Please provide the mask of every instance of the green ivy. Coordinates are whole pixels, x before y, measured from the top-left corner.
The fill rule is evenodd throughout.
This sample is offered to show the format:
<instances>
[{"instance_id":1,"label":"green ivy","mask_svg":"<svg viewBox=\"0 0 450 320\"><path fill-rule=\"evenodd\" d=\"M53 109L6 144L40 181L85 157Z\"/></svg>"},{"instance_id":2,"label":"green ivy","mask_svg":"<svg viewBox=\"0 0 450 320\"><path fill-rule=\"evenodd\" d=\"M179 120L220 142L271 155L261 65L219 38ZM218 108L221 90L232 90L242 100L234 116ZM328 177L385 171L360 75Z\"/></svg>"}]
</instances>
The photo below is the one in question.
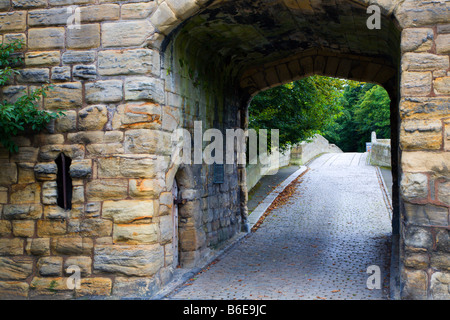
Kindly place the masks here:
<instances>
[{"instance_id":1,"label":"green ivy","mask_svg":"<svg viewBox=\"0 0 450 320\"><path fill-rule=\"evenodd\" d=\"M26 92L13 103L9 102L5 100L0 102L0 143L11 152L18 152L18 147L14 142L13 137L20 135L27 131L37 132L43 129L52 120L64 115L62 111L52 112L37 109L37 105L40 99L46 96L46 92L52 87L48 85L44 85L39 88L34 90L28 94ZM15 53L23 47L23 43L18 40L7 43L0 44L0 86L7 84L13 75L19 72L13 68L21 64L21 56Z\"/></svg>"}]
</instances>

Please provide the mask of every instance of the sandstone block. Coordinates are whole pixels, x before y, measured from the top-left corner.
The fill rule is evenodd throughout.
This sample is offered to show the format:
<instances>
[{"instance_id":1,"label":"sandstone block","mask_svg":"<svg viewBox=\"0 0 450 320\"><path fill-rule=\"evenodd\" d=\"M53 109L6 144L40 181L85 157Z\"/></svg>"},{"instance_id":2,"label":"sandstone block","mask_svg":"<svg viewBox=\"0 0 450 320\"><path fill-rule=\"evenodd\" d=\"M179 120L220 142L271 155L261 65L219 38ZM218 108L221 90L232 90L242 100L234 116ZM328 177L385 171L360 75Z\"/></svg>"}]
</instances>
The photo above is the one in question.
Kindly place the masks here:
<instances>
[{"instance_id":1,"label":"sandstone block","mask_svg":"<svg viewBox=\"0 0 450 320\"><path fill-rule=\"evenodd\" d=\"M37 256L41 256L48 255L50 252L50 238L31 238L27 240L27 242L25 250L27 254L29 254Z\"/></svg>"},{"instance_id":2,"label":"sandstone block","mask_svg":"<svg viewBox=\"0 0 450 320\"><path fill-rule=\"evenodd\" d=\"M10 201L12 205L13 204L40 203L40 195L41 189L39 183L32 183L30 184L16 184L11 187Z\"/></svg>"},{"instance_id":3,"label":"sandstone block","mask_svg":"<svg viewBox=\"0 0 450 320\"><path fill-rule=\"evenodd\" d=\"M9 186L10 184L17 183L17 168L15 163L0 163L0 172L3 172L0 176L0 185L2 185Z\"/></svg>"},{"instance_id":4,"label":"sandstone block","mask_svg":"<svg viewBox=\"0 0 450 320\"><path fill-rule=\"evenodd\" d=\"M133 130L129 130L125 132L124 145L126 153L136 153L155 154L159 154L170 155L172 151L171 148L171 135L165 132L158 130L138 129Z\"/></svg>"},{"instance_id":5,"label":"sandstone block","mask_svg":"<svg viewBox=\"0 0 450 320\"><path fill-rule=\"evenodd\" d=\"M35 229L35 221L33 220L14 220L12 221L13 227L13 232L14 236L19 237L31 237L34 235Z\"/></svg>"},{"instance_id":6,"label":"sandstone block","mask_svg":"<svg viewBox=\"0 0 450 320\"><path fill-rule=\"evenodd\" d=\"M85 87L86 89L86 99L88 103L116 102L121 101L123 97L122 89L123 85L121 80L104 80L102 81L98 81L94 83L87 83Z\"/></svg>"},{"instance_id":7,"label":"sandstone block","mask_svg":"<svg viewBox=\"0 0 450 320\"><path fill-rule=\"evenodd\" d=\"M104 201L103 205L102 216L105 218L109 218L113 220L116 224L125 224L134 222L138 222L143 219L147 220L151 219L154 213L154 208L155 204L153 200L123 200L119 201Z\"/></svg>"},{"instance_id":8,"label":"sandstone block","mask_svg":"<svg viewBox=\"0 0 450 320\"><path fill-rule=\"evenodd\" d=\"M148 21L144 20L138 21L124 21L112 23L104 23L102 26L102 43L103 47L125 47L138 46L142 44L154 31L153 27Z\"/></svg>"},{"instance_id":9,"label":"sandstone block","mask_svg":"<svg viewBox=\"0 0 450 320\"><path fill-rule=\"evenodd\" d=\"M156 293L160 288L155 277L151 278L127 277L116 277L114 283L113 294L118 296L133 297L143 298L144 297L150 297Z\"/></svg>"},{"instance_id":10,"label":"sandstone block","mask_svg":"<svg viewBox=\"0 0 450 320\"><path fill-rule=\"evenodd\" d=\"M162 172L168 167L168 161L167 157L159 156L117 155L113 157L103 158L98 158L98 178L156 178L158 175L163 176Z\"/></svg>"},{"instance_id":11,"label":"sandstone block","mask_svg":"<svg viewBox=\"0 0 450 320\"><path fill-rule=\"evenodd\" d=\"M60 61L60 52L58 51L44 51L42 52L29 52L25 53L25 57L24 61L26 66L46 66L59 65Z\"/></svg>"},{"instance_id":12,"label":"sandstone block","mask_svg":"<svg viewBox=\"0 0 450 320\"><path fill-rule=\"evenodd\" d=\"M22 255L24 251L24 242L22 239L16 238L10 239L6 238L2 238L1 240L0 238L0 254L1 256L5 256L14 255L12 256Z\"/></svg>"},{"instance_id":13,"label":"sandstone block","mask_svg":"<svg viewBox=\"0 0 450 320\"><path fill-rule=\"evenodd\" d=\"M0 220L0 237L7 237L11 234L12 230L11 222L6 220Z\"/></svg>"},{"instance_id":14,"label":"sandstone block","mask_svg":"<svg viewBox=\"0 0 450 320\"><path fill-rule=\"evenodd\" d=\"M64 258L60 257L50 256L52 257L43 257L39 258L38 265L38 271L41 276L61 276L62 274L62 269L63 259Z\"/></svg>"},{"instance_id":15,"label":"sandstone block","mask_svg":"<svg viewBox=\"0 0 450 320\"><path fill-rule=\"evenodd\" d=\"M155 2L153 0L152 2L144 3L131 3L123 4L121 7L121 18L125 20L132 19L142 19L146 18L151 15L157 6Z\"/></svg>"},{"instance_id":16,"label":"sandstone block","mask_svg":"<svg viewBox=\"0 0 450 320\"><path fill-rule=\"evenodd\" d=\"M450 97L408 97L404 98L400 101L400 114L403 119L422 119L433 120L440 119L448 116L448 111L450 107Z\"/></svg>"},{"instance_id":17,"label":"sandstone block","mask_svg":"<svg viewBox=\"0 0 450 320\"><path fill-rule=\"evenodd\" d=\"M33 261L31 257L11 257L13 258L5 257L0 257L0 280L24 280L31 275L33 266Z\"/></svg>"},{"instance_id":18,"label":"sandstone block","mask_svg":"<svg viewBox=\"0 0 450 320\"><path fill-rule=\"evenodd\" d=\"M80 268L81 274L82 277L86 277L91 275L92 271L92 261L91 257L83 256L74 256L67 258L64 263L64 269L67 275L71 275L67 273L67 269L71 266L77 266Z\"/></svg>"},{"instance_id":19,"label":"sandstone block","mask_svg":"<svg viewBox=\"0 0 450 320\"><path fill-rule=\"evenodd\" d=\"M112 245L97 245L94 254L94 271L99 272L115 273L130 276L152 276L164 265L164 256L163 247L158 244L153 245L135 245L131 246L127 245L116 246Z\"/></svg>"},{"instance_id":20,"label":"sandstone block","mask_svg":"<svg viewBox=\"0 0 450 320\"><path fill-rule=\"evenodd\" d=\"M103 237L110 236L112 232L112 221L104 219L92 218L77 220L74 219L69 222L68 228L68 232L73 234L77 234L86 237Z\"/></svg>"},{"instance_id":21,"label":"sandstone block","mask_svg":"<svg viewBox=\"0 0 450 320\"><path fill-rule=\"evenodd\" d=\"M57 109L66 109L77 108L82 106L82 86L80 82L70 82L68 83L54 84L53 89L49 90L46 97L44 103L46 108L54 110Z\"/></svg>"},{"instance_id":22,"label":"sandstone block","mask_svg":"<svg viewBox=\"0 0 450 320\"><path fill-rule=\"evenodd\" d=\"M37 10L33 10L28 12L28 24L33 27L38 26L47 26L66 25L71 14L66 8L49 8L47 9Z\"/></svg>"},{"instance_id":23,"label":"sandstone block","mask_svg":"<svg viewBox=\"0 0 450 320\"><path fill-rule=\"evenodd\" d=\"M175 14L167 4L166 2L160 4L150 18L150 20L153 25L159 31L167 35L174 29L178 21L178 20Z\"/></svg>"},{"instance_id":24,"label":"sandstone block","mask_svg":"<svg viewBox=\"0 0 450 320\"><path fill-rule=\"evenodd\" d=\"M116 4L103 4L101 5L95 5L84 7L80 7L80 17L82 23L87 22L94 22L112 20L118 20L120 12L120 6Z\"/></svg>"},{"instance_id":25,"label":"sandstone block","mask_svg":"<svg viewBox=\"0 0 450 320\"><path fill-rule=\"evenodd\" d=\"M75 28L67 30L67 49L81 49L98 48L100 45L100 24L82 24L80 29Z\"/></svg>"},{"instance_id":26,"label":"sandstone block","mask_svg":"<svg viewBox=\"0 0 450 320\"><path fill-rule=\"evenodd\" d=\"M43 163L37 163L34 168L34 172L37 180L40 181L47 181L56 180L57 168L56 163L52 162L45 162Z\"/></svg>"},{"instance_id":27,"label":"sandstone block","mask_svg":"<svg viewBox=\"0 0 450 320\"><path fill-rule=\"evenodd\" d=\"M403 120L401 127L400 138L400 142L402 150L406 150L411 149L411 150L428 149L440 149L442 144L442 125L441 121L437 120Z\"/></svg>"},{"instance_id":28,"label":"sandstone block","mask_svg":"<svg viewBox=\"0 0 450 320\"><path fill-rule=\"evenodd\" d=\"M90 201L117 200L125 199L128 195L128 184L126 180L120 179L104 179L100 180L93 180L88 182L86 192L87 199Z\"/></svg>"},{"instance_id":29,"label":"sandstone block","mask_svg":"<svg viewBox=\"0 0 450 320\"><path fill-rule=\"evenodd\" d=\"M54 129L50 132L55 132L62 133L74 131L76 130L76 124L77 112L73 110L67 110L69 111L64 111L64 115L59 118L55 120ZM67 146L65 149L68 150Z\"/></svg>"},{"instance_id":30,"label":"sandstone block","mask_svg":"<svg viewBox=\"0 0 450 320\"><path fill-rule=\"evenodd\" d=\"M95 65L75 65L73 68L72 72L74 79L79 80L93 80L97 78L97 70Z\"/></svg>"},{"instance_id":31,"label":"sandstone block","mask_svg":"<svg viewBox=\"0 0 450 320\"><path fill-rule=\"evenodd\" d=\"M0 33L14 32L21 31L25 31L26 27L26 11L16 11L12 12L0 13Z\"/></svg>"},{"instance_id":32,"label":"sandstone block","mask_svg":"<svg viewBox=\"0 0 450 320\"><path fill-rule=\"evenodd\" d=\"M401 190L402 194L405 199L411 200L419 198L427 198L428 194L428 179L425 174L417 173L407 173L406 171L403 175L401 182Z\"/></svg>"},{"instance_id":33,"label":"sandstone block","mask_svg":"<svg viewBox=\"0 0 450 320\"><path fill-rule=\"evenodd\" d=\"M67 286L67 279L60 277L34 277L31 282L30 287L30 297L36 299L50 299L71 299L73 296L73 290L70 290Z\"/></svg>"},{"instance_id":34,"label":"sandstone block","mask_svg":"<svg viewBox=\"0 0 450 320\"><path fill-rule=\"evenodd\" d=\"M113 239L114 243L118 243L122 244L124 243L132 245L145 244L152 244L157 242L158 238L157 225L153 223L149 224L115 224L113 232Z\"/></svg>"},{"instance_id":35,"label":"sandstone block","mask_svg":"<svg viewBox=\"0 0 450 320\"><path fill-rule=\"evenodd\" d=\"M36 8L43 7L47 6L47 0L13 0L12 3L14 8L24 9L27 8Z\"/></svg>"},{"instance_id":36,"label":"sandstone block","mask_svg":"<svg viewBox=\"0 0 450 320\"><path fill-rule=\"evenodd\" d=\"M432 28L412 28L403 30L401 40L401 48L403 52L415 51L416 52L425 52L430 50L432 46L434 38L434 34Z\"/></svg>"},{"instance_id":37,"label":"sandstone block","mask_svg":"<svg viewBox=\"0 0 450 320\"><path fill-rule=\"evenodd\" d=\"M430 204L424 205L405 203L405 215L407 223L418 225L429 226L442 226L446 227L448 224L448 212L447 208L433 205Z\"/></svg>"},{"instance_id":38,"label":"sandstone block","mask_svg":"<svg viewBox=\"0 0 450 320\"><path fill-rule=\"evenodd\" d=\"M63 238L56 238L52 239L51 248L53 254L70 255L91 255L93 247L93 243L91 239L79 237L65 237Z\"/></svg>"},{"instance_id":39,"label":"sandstone block","mask_svg":"<svg viewBox=\"0 0 450 320\"><path fill-rule=\"evenodd\" d=\"M92 51L66 51L62 56L62 62L65 64L87 64L95 62L96 52Z\"/></svg>"},{"instance_id":40,"label":"sandstone block","mask_svg":"<svg viewBox=\"0 0 450 320\"><path fill-rule=\"evenodd\" d=\"M129 188L130 196L134 198L143 198L158 199L160 194L164 189L165 185L165 181L162 179L129 179Z\"/></svg>"},{"instance_id":41,"label":"sandstone block","mask_svg":"<svg viewBox=\"0 0 450 320\"><path fill-rule=\"evenodd\" d=\"M41 50L60 49L64 48L65 40L65 33L64 28L60 27L53 27L49 28L32 28L28 30L28 48L32 50Z\"/></svg>"},{"instance_id":42,"label":"sandstone block","mask_svg":"<svg viewBox=\"0 0 450 320\"><path fill-rule=\"evenodd\" d=\"M412 226L410 226L406 228L404 243L407 246L414 248L431 249L433 242L433 238L431 233L428 229L420 227Z\"/></svg>"},{"instance_id":43,"label":"sandstone block","mask_svg":"<svg viewBox=\"0 0 450 320\"><path fill-rule=\"evenodd\" d=\"M414 152L403 152L402 157L401 164L404 172L426 172L430 171L439 174L448 174L448 164L450 160L450 154L445 152L435 152L433 153L421 151ZM432 157L429 155L432 154Z\"/></svg>"},{"instance_id":44,"label":"sandstone block","mask_svg":"<svg viewBox=\"0 0 450 320\"><path fill-rule=\"evenodd\" d=\"M42 203L48 205L57 204L57 197L58 193L57 189L57 185L56 181L45 181L42 185Z\"/></svg>"},{"instance_id":45,"label":"sandstone block","mask_svg":"<svg viewBox=\"0 0 450 320\"><path fill-rule=\"evenodd\" d=\"M42 208L40 205L28 204L11 204L7 205L4 205L3 212L3 218L8 220L27 219L37 219L41 218L42 214Z\"/></svg>"},{"instance_id":46,"label":"sandstone block","mask_svg":"<svg viewBox=\"0 0 450 320\"><path fill-rule=\"evenodd\" d=\"M112 280L108 278L86 278L81 280L81 285L79 289L76 289L76 297L91 296L105 296L111 294L112 286Z\"/></svg>"},{"instance_id":47,"label":"sandstone block","mask_svg":"<svg viewBox=\"0 0 450 320\"><path fill-rule=\"evenodd\" d=\"M91 176L92 172L92 161L89 159L84 159L82 160L75 160L71 163L69 171L71 177L75 179L85 179Z\"/></svg>"},{"instance_id":48,"label":"sandstone block","mask_svg":"<svg viewBox=\"0 0 450 320\"><path fill-rule=\"evenodd\" d=\"M436 40L436 50L438 54L449 54L450 52L450 34L441 34L440 36L439 34Z\"/></svg>"},{"instance_id":49,"label":"sandstone block","mask_svg":"<svg viewBox=\"0 0 450 320\"><path fill-rule=\"evenodd\" d=\"M438 184L438 190L437 197L439 200L441 202L447 205L450 205L450 196L449 198L450 192L450 181L447 180Z\"/></svg>"},{"instance_id":50,"label":"sandstone block","mask_svg":"<svg viewBox=\"0 0 450 320\"><path fill-rule=\"evenodd\" d=\"M79 111L78 116L78 125L80 130L102 130L107 122L108 120L108 111L106 105L95 105L89 106L84 108Z\"/></svg>"},{"instance_id":51,"label":"sandstone block","mask_svg":"<svg viewBox=\"0 0 450 320\"><path fill-rule=\"evenodd\" d=\"M429 53L404 53L402 60L402 71L422 71L441 70L449 68L449 56L442 56Z\"/></svg>"},{"instance_id":52,"label":"sandstone block","mask_svg":"<svg viewBox=\"0 0 450 320\"><path fill-rule=\"evenodd\" d=\"M19 299L23 299L28 297L29 288L29 284L25 282L13 281L0 281L0 297L3 299L12 299L14 300Z\"/></svg>"},{"instance_id":53,"label":"sandstone block","mask_svg":"<svg viewBox=\"0 0 450 320\"><path fill-rule=\"evenodd\" d=\"M450 93L450 77L441 77L434 80L434 89L436 93L436 94L445 95L449 95Z\"/></svg>"},{"instance_id":54,"label":"sandstone block","mask_svg":"<svg viewBox=\"0 0 450 320\"><path fill-rule=\"evenodd\" d=\"M66 224L64 221L52 220L39 220L37 223L37 235L40 237L53 236L64 235L66 232L66 228L67 230Z\"/></svg>"},{"instance_id":55,"label":"sandstone block","mask_svg":"<svg viewBox=\"0 0 450 320\"><path fill-rule=\"evenodd\" d=\"M161 126L161 108L159 105L152 103L129 103L131 104L119 105L113 117L112 124L113 129L126 129L130 128L139 129L159 129Z\"/></svg>"},{"instance_id":56,"label":"sandstone block","mask_svg":"<svg viewBox=\"0 0 450 320\"><path fill-rule=\"evenodd\" d=\"M98 67L100 75L131 75L152 73L156 75L160 72L159 54L153 50L145 49L134 49L132 50L108 50L99 52L98 57Z\"/></svg>"},{"instance_id":57,"label":"sandstone block","mask_svg":"<svg viewBox=\"0 0 450 320\"><path fill-rule=\"evenodd\" d=\"M450 283L450 273L446 272L436 272L432 274L430 282L430 289L431 295L434 300L448 300L450 295L449 291Z\"/></svg>"},{"instance_id":58,"label":"sandstone block","mask_svg":"<svg viewBox=\"0 0 450 320\"><path fill-rule=\"evenodd\" d=\"M402 77L401 91L403 96L426 96L430 94L431 90L432 80L432 76L431 72L403 72Z\"/></svg>"},{"instance_id":59,"label":"sandstone block","mask_svg":"<svg viewBox=\"0 0 450 320\"><path fill-rule=\"evenodd\" d=\"M164 85L162 80L154 78L148 77L130 77L125 80L125 100L149 100L161 104L165 104L165 98Z\"/></svg>"},{"instance_id":60,"label":"sandstone block","mask_svg":"<svg viewBox=\"0 0 450 320\"><path fill-rule=\"evenodd\" d=\"M426 271L405 269L403 270L401 275L405 285L403 289L402 296L405 299L426 299L426 293L428 284L427 283L427 276Z\"/></svg>"}]
</instances>

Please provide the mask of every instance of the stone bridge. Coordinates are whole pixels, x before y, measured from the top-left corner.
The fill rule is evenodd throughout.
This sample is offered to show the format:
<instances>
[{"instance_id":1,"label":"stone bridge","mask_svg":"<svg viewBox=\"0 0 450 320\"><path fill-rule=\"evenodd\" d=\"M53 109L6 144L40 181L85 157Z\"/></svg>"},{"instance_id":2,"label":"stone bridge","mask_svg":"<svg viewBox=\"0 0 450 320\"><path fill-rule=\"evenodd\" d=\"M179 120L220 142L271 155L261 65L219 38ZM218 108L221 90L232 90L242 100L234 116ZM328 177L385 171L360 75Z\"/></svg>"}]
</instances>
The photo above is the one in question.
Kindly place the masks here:
<instances>
[{"instance_id":1,"label":"stone bridge","mask_svg":"<svg viewBox=\"0 0 450 320\"><path fill-rule=\"evenodd\" d=\"M231 129L247 127L247 107L253 96L262 90L315 74L382 84L391 97L393 192L393 236L399 238L400 293L402 299L449 299L450 269L449 213L450 203L450 80L449 73L450 33L450 0L402 0L0 0L0 35L3 42L21 38L25 43L23 66L2 92L3 99L15 100L24 91L51 81L53 88L39 103L46 110L64 110L65 116L52 123L45 132L15 138L20 152L12 154L0 148L0 295L4 298L68 298L88 296L149 297L171 280L175 266L196 266L213 254L215 249L245 228L247 218L245 166L237 163L224 165L222 183L214 183L214 165L177 165L171 134L176 128L194 129L194 121L201 120L204 128ZM81 274L81 285L72 290L65 279L71 275L70 266L79 266ZM379 28L369 29L366 21L373 15L366 10L371 4L380 9ZM178 204L179 219L173 221L174 202L172 192L175 180L184 203Z\"/></svg>"}]
</instances>

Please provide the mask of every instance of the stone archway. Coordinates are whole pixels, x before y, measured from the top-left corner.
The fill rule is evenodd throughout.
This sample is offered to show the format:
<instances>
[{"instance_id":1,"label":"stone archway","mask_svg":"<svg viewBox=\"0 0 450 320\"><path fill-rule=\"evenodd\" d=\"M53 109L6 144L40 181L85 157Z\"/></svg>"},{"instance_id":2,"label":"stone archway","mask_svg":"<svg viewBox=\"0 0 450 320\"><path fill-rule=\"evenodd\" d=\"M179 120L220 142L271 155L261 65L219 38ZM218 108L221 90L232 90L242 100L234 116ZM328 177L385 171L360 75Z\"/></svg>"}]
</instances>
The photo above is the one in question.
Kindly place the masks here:
<instances>
[{"instance_id":1,"label":"stone archway","mask_svg":"<svg viewBox=\"0 0 450 320\"><path fill-rule=\"evenodd\" d=\"M380 83L387 89L393 102L393 144L400 147L395 163L398 167L398 213L401 259L401 293L403 298L448 298L449 274L449 201L449 86L449 2L445 1L321 0L228 1L214 0L114 1L109 2L50 0L25 4L7 1L0 4L0 33L4 42L16 38L25 40L24 63L19 75L2 89L2 97L14 100L21 91L49 81L55 87L42 101L43 109L64 109L66 114L43 133L18 138L19 153L11 155L0 149L0 206L2 213L0 223L0 295L30 298L51 296L57 298L90 295L149 296L170 280L173 270L170 260L171 234L170 212L172 183L178 168L171 165L174 150L170 134L177 128L193 129L195 120L202 120L205 128L245 128L247 102L260 90L312 74L322 74ZM245 170L233 163L224 167L224 183L214 183L214 167L201 165L190 177L197 185L185 192L195 205L189 213L195 236L202 235L189 252L191 266L197 264L219 245L239 232L246 218ZM56 204L56 172L52 162L61 151L73 158L70 170L73 180L73 205L70 211L60 210ZM74 291L68 290L64 282L69 264L81 265L84 286ZM367 6L375 4L381 9L381 30L366 30ZM21 272L7 273L9 264L19 268ZM49 272L48 266L58 266Z\"/></svg>"}]
</instances>

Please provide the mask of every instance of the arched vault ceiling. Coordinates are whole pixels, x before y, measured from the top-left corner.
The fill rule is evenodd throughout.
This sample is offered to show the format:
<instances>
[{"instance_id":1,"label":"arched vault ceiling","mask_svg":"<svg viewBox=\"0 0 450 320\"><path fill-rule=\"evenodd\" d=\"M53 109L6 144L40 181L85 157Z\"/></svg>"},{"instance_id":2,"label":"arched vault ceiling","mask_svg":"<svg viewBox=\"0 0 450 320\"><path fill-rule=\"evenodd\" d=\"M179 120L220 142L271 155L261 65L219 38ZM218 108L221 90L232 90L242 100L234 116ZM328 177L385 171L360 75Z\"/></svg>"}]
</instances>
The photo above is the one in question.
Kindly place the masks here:
<instances>
[{"instance_id":1,"label":"arched vault ceiling","mask_svg":"<svg viewBox=\"0 0 450 320\"><path fill-rule=\"evenodd\" d=\"M294 0L225 0L214 2L204 10L187 21L176 32L176 40L182 51L192 55L204 63L219 56L233 75L243 74L248 69L301 53L306 50L317 49L332 53L357 55L363 57L379 58L378 60L389 66L397 66L400 38L400 31L396 26L393 18L382 15L380 29L369 30L366 26L366 21L371 14L367 14L365 6L358 2L345 0L318 0L314 1Z\"/></svg>"}]
</instances>

